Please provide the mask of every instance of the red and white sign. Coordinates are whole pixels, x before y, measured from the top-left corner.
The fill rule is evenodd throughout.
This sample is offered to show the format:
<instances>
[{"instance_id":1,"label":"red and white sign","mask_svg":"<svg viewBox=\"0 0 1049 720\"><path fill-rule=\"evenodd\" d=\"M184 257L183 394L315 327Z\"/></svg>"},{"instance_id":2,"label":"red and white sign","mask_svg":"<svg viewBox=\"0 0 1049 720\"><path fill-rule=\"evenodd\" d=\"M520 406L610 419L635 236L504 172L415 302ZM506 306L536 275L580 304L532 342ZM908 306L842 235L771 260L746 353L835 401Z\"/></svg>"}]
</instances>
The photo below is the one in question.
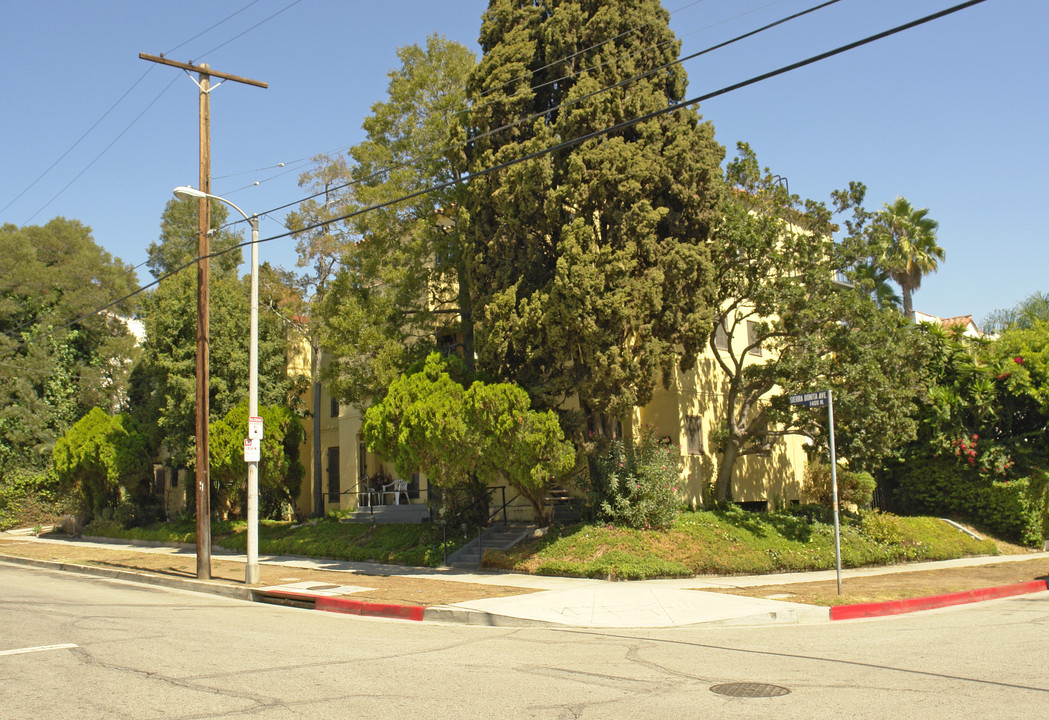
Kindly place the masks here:
<instances>
[{"instance_id":1,"label":"red and white sign","mask_svg":"<svg viewBox=\"0 0 1049 720\"><path fill-rule=\"evenodd\" d=\"M249 417L248 422L248 438L260 440L263 438L263 417Z\"/></svg>"},{"instance_id":2,"label":"red and white sign","mask_svg":"<svg viewBox=\"0 0 1049 720\"><path fill-rule=\"evenodd\" d=\"M261 458L261 440L250 438L244 439L244 460L249 463L254 462L259 462Z\"/></svg>"}]
</instances>

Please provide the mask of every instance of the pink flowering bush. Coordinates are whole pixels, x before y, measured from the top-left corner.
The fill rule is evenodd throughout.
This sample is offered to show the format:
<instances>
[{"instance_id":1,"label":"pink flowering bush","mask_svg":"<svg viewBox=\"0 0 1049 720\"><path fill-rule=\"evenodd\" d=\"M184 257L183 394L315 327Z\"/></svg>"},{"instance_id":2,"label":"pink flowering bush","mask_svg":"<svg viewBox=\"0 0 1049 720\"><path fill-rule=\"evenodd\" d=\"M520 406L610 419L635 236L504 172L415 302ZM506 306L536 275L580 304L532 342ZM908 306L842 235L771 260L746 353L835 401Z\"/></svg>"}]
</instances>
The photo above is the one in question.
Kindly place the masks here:
<instances>
[{"instance_id":1,"label":"pink flowering bush","mask_svg":"<svg viewBox=\"0 0 1049 720\"><path fill-rule=\"evenodd\" d=\"M637 443L632 445L615 440L595 461L592 482L600 519L611 524L639 529L666 529L672 525L678 514L681 501L679 493L680 488L681 458L679 448L671 443L660 440L651 428L644 428Z\"/></svg>"}]
</instances>

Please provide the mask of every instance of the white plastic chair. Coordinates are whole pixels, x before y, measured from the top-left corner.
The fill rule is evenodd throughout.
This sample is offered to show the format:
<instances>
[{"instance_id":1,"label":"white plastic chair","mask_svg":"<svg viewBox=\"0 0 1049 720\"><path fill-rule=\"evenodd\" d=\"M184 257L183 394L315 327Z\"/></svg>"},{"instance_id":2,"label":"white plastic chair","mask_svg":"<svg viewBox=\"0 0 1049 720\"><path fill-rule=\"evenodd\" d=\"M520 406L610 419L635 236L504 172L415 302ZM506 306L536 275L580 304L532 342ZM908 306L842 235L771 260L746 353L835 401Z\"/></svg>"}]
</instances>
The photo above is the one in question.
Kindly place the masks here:
<instances>
[{"instance_id":1,"label":"white plastic chair","mask_svg":"<svg viewBox=\"0 0 1049 720\"><path fill-rule=\"evenodd\" d=\"M399 498L402 493L406 500L406 504L410 504L410 498L408 494L408 486L409 484L407 480L395 480L391 483L383 485L383 497L388 494L393 494L394 505L399 505Z\"/></svg>"}]
</instances>

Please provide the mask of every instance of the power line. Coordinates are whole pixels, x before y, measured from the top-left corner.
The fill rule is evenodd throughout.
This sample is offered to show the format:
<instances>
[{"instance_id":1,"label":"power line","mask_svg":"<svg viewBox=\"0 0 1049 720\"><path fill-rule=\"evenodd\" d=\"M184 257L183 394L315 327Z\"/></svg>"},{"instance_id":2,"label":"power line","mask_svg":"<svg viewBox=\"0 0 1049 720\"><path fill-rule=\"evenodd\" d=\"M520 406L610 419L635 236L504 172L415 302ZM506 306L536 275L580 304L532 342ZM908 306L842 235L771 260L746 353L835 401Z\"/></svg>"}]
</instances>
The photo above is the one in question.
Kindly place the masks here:
<instances>
[{"instance_id":1,"label":"power line","mask_svg":"<svg viewBox=\"0 0 1049 720\"><path fill-rule=\"evenodd\" d=\"M109 107L75 142L32 182L0 210L1 213L9 208L31 189L77 147L131 92L148 75L152 68L150 67Z\"/></svg>"},{"instance_id":2,"label":"power line","mask_svg":"<svg viewBox=\"0 0 1049 720\"><path fill-rule=\"evenodd\" d=\"M576 77L585 72L603 67L614 60L634 55L661 47L670 41L666 41L655 45L621 53L611 60L591 66L532 87L533 91L539 88ZM651 21L621 33L613 38L595 44L563 58L551 62L530 72L531 75L599 47L619 38L624 37L645 27L654 21ZM759 7L689 32L684 35L688 35L708 29L745 16L758 10L767 8L782 2L782 0L774 0ZM698 56L704 53L700 52L674 62L660 66L660 67L604 89L608 90L628 83L634 80L642 78L654 73ZM283 176L295 171L294 167L261 180L229 191L231 193L244 190ZM353 146L343 146L334 150L316 153L309 157L293 161L286 165L296 165L318 156L329 155L342 152ZM416 156L417 160L426 159L463 146L479 138L474 138L467 142L448 147L420 156ZM410 165L410 160L392 167L376 171L360 182L366 182L385 173ZM513 127L536 118L542 113L518 120L488 133L492 133ZM520 76L488 90L481 94L482 98L500 88L524 78L526 76ZM302 199L273 209L273 211L284 209L300 202L311 199L324 193L319 193ZM698 4L704 0L695 0L695 1L671 11L670 15ZM490 106L492 102L471 105L469 109L474 111ZM569 103L581 101L603 91L603 89L582 98L577 98ZM246 174L258 171L245 171L240 173L235 173L221 177L226 178L241 174ZM353 182L329 188L329 190L342 188L354 184ZM814 10L813 9L796 14L790 18L798 17ZM549 109L549 111L560 109L566 104L562 104ZM285 166L285 162L278 165L262 169L262 170ZM445 113L444 118L450 118L457 113ZM787 21L781 20L780 23Z\"/></svg>"},{"instance_id":3,"label":"power line","mask_svg":"<svg viewBox=\"0 0 1049 720\"><path fill-rule=\"evenodd\" d=\"M793 20L812 13L839 2L841 0L828 0L820 4L798 12L767 24L761 27L626 79L619 82L538 112L526 116L471 137L465 141L420 155L387 168L382 168L357 181L351 181L333 186L325 191L315 193L302 199L273 208L266 212L276 212L312 199L331 191L362 184L420 161L432 158L466 146L509 129L531 122L552 112L557 111L584 101L611 90L619 88L669 68L738 42ZM476 111L477 107L472 105L467 111Z\"/></svg>"},{"instance_id":4,"label":"power line","mask_svg":"<svg viewBox=\"0 0 1049 720\"><path fill-rule=\"evenodd\" d=\"M47 175L81 143L145 78L154 67L150 66L71 146L42 173L2 208L0 212L6 211ZM113 146L171 86L172 82L111 142L70 181L41 207L23 224L27 224L61 195ZM249 4L232 13L194 36L174 47L165 54L170 54L214 29L258 3L260 0L253 0ZM212 52L239 38L297 4L300 0L296 0L288 6L259 22L208 52Z\"/></svg>"},{"instance_id":5,"label":"power line","mask_svg":"<svg viewBox=\"0 0 1049 720\"><path fill-rule=\"evenodd\" d=\"M125 128L72 179L56 193L42 206L27 219L22 225L26 225L63 193L85 173L118 141L140 120L143 116L173 85L175 81L174 79L159 93L153 99Z\"/></svg>"},{"instance_id":6,"label":"power line","mask_svg":"<svg viewBox=\"0 0 1049 720\"><path fill-rule=\"evenodd\" d=\"M235 36L206 52L200 56L205 57L238 39L248 33L283 13L292 7L300 3L303 0L295 0L288 5L264 19L258 22Z\"/></svg>"},{"instance_id":7,"label":"power line","mask_svg":"<svg viewBox=\"0 0 1049 720\"><path fill-rule=\"evenodd\" d=\"M949 15L987 0L968 0L962 3L847 44L716 90L569 140L564 141L513 160L498 164L461 178L449 180L386 202L375 204L344 215L280 235L258 240L264 242L279 239L349 219L364 213L380 209L500 171L509 167L569 148L591 139L627 128L729 93L813 64Z\"/></svg>"},{"instance_id":8,"label":"power line","mask_svg":"<svg viewBox=\"0 0 1049 720\"><path fill-rule=\"evenodd\" d=\"M617 39L624 37L652 24L655 21L650 21L623 32L612 38L602 41L557 60L552 61L537 69L530 71L529 76L602 46ZM303 158L287 163L282 163L257 170L234 173L212 179L220 179L232 177L237 175L246 174L288 165L295 165L309 160L319 155L329 155L347 150L353 146L343 146L333 150L315 153L309 157ZM609 64L610 60L560 77L532 87L533 90L568 79L576 77L584 72L602 67ZM782 2L782 0L773 0L764 5L729 18L703 27L685 34L686 35L708 29L754 12L759 9L763 9ZM231 193L247 189L295 171L294 167L261 180L229 191ZM628 57L643 52L661 47L666 44L666 41L655 45L622 53L615 58ZM481 94L482 98L499 89L526 77L521 76L489 89ZM669 12L671 16L678 12L703 2L705 0L693 0L695 1ZM470 109L475 111L488 106L493 103L473 104ZM460 146L454 146L434 153L438 154L447 150L454 149ZM387 171L404 167L404 165L399 165ZM450 118L454 113L448 113L443 117ZM425 155L421 158L431 157L433 155ZM303 199L308 201L314 195ZM511 127L516 126L512 124L504 127ZM287 205L274 210L283 209ZM376 171L380 174L385 171Z\"/></svg>"},{"instance_id":9,"label":"power line","mask_svg":"<svg viewBox=\"0 0 1049 720\"><path fill-rule=\"evenodd\" d=\"M689 107L810 65L947 16L987 0L968 0L962 3L861 39L719 89L592 132L478 171L467 176L446 181L388 201L371 205L332 219L270 237L259 239L259 243L282 239L381 209L501 171L509 167L569 148L589 140L633 126ZM158 284L163 280L186 268L197 264L198 258L185 263L150 283L70 322L9 348L6 352L13 353L44 336L71 326L91 316L104 311ZM249 240L210 254L206 257L211 258L251 245Z\"/></svg>"}]
</instances>

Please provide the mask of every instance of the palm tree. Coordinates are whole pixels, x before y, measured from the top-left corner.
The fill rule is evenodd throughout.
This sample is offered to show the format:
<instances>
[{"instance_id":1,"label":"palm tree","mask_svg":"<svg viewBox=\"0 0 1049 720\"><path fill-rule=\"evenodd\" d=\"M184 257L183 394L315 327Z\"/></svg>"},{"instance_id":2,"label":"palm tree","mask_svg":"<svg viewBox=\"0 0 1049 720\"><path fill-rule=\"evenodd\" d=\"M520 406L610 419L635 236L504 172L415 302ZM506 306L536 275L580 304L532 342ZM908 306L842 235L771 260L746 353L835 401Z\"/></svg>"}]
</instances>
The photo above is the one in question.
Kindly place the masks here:
<instances>
[{"instance_id":1,"label":"palm tree","mask_svg":"<svg viewBox=\"0 0 1049 720\"><path fill-rule=\"evenodd\" d=\"M869 290L870 296L876 303L879 308L890 308L899 309L901 304L901 299L889 282L890 276L888 272L878 264L876 258L867 260L857 265L852 273L855 283Z\"/></svg>"},{"instance_id":2,"label":"palm tree","mask_svg":"<svg viewBox=\"0 0 1049 720\"><path fill-rule=\"evenodd\" d=\"M879 249L878 263L901 288L904 316L913 318L912 295L920 286L922 278L938 268L938 262L945 259L945 250L936 244L937 222L928 216L928 208L915 209L904 197L897 197L893 204L885 204L882 210L877 213L871 227L873 239Z\"/></svg>"}]
</instances>

